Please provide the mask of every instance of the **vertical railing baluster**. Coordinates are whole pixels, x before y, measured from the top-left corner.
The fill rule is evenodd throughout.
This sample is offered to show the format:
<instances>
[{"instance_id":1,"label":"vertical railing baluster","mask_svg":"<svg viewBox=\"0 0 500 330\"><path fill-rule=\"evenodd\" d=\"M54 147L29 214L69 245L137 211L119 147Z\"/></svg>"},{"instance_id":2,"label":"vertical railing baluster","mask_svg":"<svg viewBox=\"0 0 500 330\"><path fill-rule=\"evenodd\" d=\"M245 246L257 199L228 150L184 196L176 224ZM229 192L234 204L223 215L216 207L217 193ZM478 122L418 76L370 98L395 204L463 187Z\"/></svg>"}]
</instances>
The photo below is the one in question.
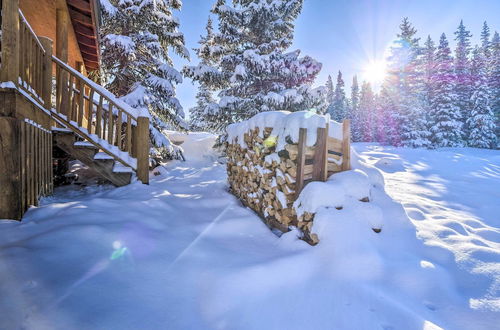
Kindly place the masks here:
<instances>
[{"instance_id":1,"label":"vertical railing baluster","mask_svg":"<svg viewBox=\"0 0 500 330\"><path fill-rule=\"evenodd\" d=\"M102 119L102 115L103 99L102 95L99 95L99 103L97 107L96 114L96 134L97 134L99 138L103 138L103 134L101 125Z\"/></svg>"},{"instance_id":2,"label":"vertical railing baluster","mask_svg":"<svg viewBox=\"0 0 500 330\"><path fill-rule=\"evenodd\" d=\"M116 128L116 132L115 145L118 146L119 149L121 149L121 140L122 122L122 113L120 109L121 108L117 108L117 113Z\"/></svg>"},{"instance_id":3,"label":"vertical railing baluster","mask_svg":"<svg viewBox=\"0 0 500 330\"><path fill-rule=\"evenodd\" d=\"M131 154L132 148L132 119L130 115L127 115L127 120L126 139L126 151L130 154Z\"/></svg>"},{"instance_id":4,"label":"vertical railing baluster","mask_svg":"<svg viewBox=\"0 0 500 330\"><path fill-rule=\"evenodd\" d=\"M88 103L87 123L87 129L90 135L92 132L92 121L93 117L94 99L93 101L94 94L94 90L91 86L90 89Z\"/></svg>"},{"instance_id":5,"label":"vertical railing baluster","mask_svg":"<svg viewBox=\"0 0 500 330\"><path fill-rule=\"evenodd\" d=\"M112 145L113 143L113 106L109 99L108 102L108 143Z\"/></svg>"},{"instance_id":6,"label":"vertical railing baluster","mask_svg":"<svg viewBox=\"0 0 500 330\"><path fill-rule=\"evenodd\" d=\"M79 97L78 102L78 126L82 127L84 112L84 92L85 86L82 80L78 78L77 77L78 81Z\"/></svg>"}]
</instances>

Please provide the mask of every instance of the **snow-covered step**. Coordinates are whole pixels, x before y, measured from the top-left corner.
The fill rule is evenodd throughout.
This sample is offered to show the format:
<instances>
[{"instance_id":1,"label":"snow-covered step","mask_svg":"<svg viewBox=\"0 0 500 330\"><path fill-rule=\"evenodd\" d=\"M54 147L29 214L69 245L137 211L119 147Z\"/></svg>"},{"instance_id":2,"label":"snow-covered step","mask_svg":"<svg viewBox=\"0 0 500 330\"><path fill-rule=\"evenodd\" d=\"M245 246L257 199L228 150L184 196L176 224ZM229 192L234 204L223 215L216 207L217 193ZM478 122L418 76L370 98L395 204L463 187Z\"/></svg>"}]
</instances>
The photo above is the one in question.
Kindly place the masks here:
<instances>
[{"instance_id":1,"label":"snow-covered step","mask_svg":"<svg viewBox=\"0 0 500 330\"><path fill-rule=\"evenodd\" d=\"M126 166L119 162L117 160L114 164L113 168L113 172L116 173L132 173L134 172L133 169L128 166Z\"/></svg>"},{"instance_id":2,"label":"snow-covered step","mask_svg":"<svg viewBox=\"0 0 500 330\"><path fill-rule=\"evenodd\" d=\"M87 141L78 141L74 143L74 146L79 147L83 147L98 148L94 146L95 145Z\"/></svg>"},{"instance_id":3,"label":"snow-covered step","mask_svg":"<svg viewBox=\"0 0 500 330\"><path fill-rule=\"evenodd\" d=\"M95 154L94 159L95 160L111 160L115 158L113 157L108 154L104 152L99 152Z\"/></svg>"}]
</instances>

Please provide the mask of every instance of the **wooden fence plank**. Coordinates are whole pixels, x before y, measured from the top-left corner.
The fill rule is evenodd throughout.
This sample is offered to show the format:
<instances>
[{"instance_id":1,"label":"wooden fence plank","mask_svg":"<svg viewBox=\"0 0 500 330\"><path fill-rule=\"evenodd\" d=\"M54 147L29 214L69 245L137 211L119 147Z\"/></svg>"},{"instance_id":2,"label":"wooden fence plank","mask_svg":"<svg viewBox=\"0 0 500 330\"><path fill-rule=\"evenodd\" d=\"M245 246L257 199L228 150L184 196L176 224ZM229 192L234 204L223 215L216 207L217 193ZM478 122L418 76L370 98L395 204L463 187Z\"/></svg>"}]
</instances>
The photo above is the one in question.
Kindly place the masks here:
<instances>
[{"instance_id":1,"label":"wooden fence plank","mask_svg":"<svg viewBox=\"0 0 500 330\"><path fill-rule=\"evenodd\" d=\"M327 146L328 124L326 128L317 128L317 141L315 147L314 161L313 176L313 180L321 181L325 181L327 178L327 150L328 152Z\"/></svg>"},{"instance_id":2,"label":"wooden fence plank","mask_svg":"<svg viewBox=\"0 0 500 330\"><path fill-rule=\"evenodd\" d=\"M350 151L350 138L351 134L350 129L350 121L349 119L345 119L342 124L343 133L342 150L343 157L342 166L342 171L350 170L351 168Z\"/></svg>"},{"instance_id":3,"label":"wooden fence plank","mask_svg":"<svg viewBox=\"0 0 500 330\"><path fill-rule=\"evenodd\" d=\"M298 149L297 164L297 171L295 193L295 200L299 196L304 184L304 171L305 163L306 149L307 129L303 128L300 128L299 133Z\"/></svg>"}]
</instances>

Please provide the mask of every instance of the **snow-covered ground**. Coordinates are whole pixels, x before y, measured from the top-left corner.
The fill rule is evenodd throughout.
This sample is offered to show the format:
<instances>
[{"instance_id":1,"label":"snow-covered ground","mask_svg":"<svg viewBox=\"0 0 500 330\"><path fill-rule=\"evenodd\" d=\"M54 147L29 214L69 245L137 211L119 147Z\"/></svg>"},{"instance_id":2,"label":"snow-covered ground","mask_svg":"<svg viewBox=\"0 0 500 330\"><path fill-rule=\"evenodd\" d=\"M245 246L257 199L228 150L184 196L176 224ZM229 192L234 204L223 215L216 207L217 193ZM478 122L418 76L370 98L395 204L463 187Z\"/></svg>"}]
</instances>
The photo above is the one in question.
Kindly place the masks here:
<instances>
[{"instance_id":1,"label":"snow-covered ground","mask_svg":"<svg viewBox=\"0 0 500 330\"><path fill-rule=\"evenodd\" d=\"M225 167L204 150L210 136L194 135L200 143L183 142L188 162L173 162L153 177L149 186L136 183L122 188L100 187L58 189L54 197L45 199L42 206L30 209L22 222L0 221L0 329L368 329L494 329L500 321L500 152L474 149L451 149L434 151L397 149L364 144L355 145L361 159L382 171L390 199L381 186L374 191L373 200L383 211L377 217L384 220L381 233L376 234L359 219L370 221L369 203L345 204L343 210L322 208L317 217L321 243L313 248L297 239L294 231L277 238L251 210L244 208L227 190Z\"/></svg>"}]
</instances>

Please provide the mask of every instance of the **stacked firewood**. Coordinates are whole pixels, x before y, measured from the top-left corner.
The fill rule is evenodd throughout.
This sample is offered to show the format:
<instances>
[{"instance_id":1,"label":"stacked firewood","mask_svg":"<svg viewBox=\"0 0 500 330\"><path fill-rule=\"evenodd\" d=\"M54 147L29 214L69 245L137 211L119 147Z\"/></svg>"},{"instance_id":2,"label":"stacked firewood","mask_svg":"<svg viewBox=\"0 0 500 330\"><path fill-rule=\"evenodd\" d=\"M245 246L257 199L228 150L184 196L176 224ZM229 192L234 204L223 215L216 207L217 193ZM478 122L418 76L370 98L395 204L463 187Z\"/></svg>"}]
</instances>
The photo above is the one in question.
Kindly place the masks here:
<instances>
[{"instance_id":1,"label":"stacked firewood","mask_svg":"<svg viewBox=\"0 0 500 330\"><path fill-rule=\"evenodd\" d=\"M276 151L276 139L270 136L272 128L265 128L260 135L258 127L244 134L244 141L247 147L243 148L238 141L229 141L226 149L228 160L227 165L228 179L232 193L238 197L244 204L259 214L269 227L278 229L284 232L288 231L290 226L295 226L303 232L305 240L312 244L318 243L317 235L310 235L312 225L313 215L307 213L298 218L293 204L297 197L296 185L298 144L286 144L284 150ZM306 151L314 154L314 149L310 146Z\"/></svg>"}]
</instances>

